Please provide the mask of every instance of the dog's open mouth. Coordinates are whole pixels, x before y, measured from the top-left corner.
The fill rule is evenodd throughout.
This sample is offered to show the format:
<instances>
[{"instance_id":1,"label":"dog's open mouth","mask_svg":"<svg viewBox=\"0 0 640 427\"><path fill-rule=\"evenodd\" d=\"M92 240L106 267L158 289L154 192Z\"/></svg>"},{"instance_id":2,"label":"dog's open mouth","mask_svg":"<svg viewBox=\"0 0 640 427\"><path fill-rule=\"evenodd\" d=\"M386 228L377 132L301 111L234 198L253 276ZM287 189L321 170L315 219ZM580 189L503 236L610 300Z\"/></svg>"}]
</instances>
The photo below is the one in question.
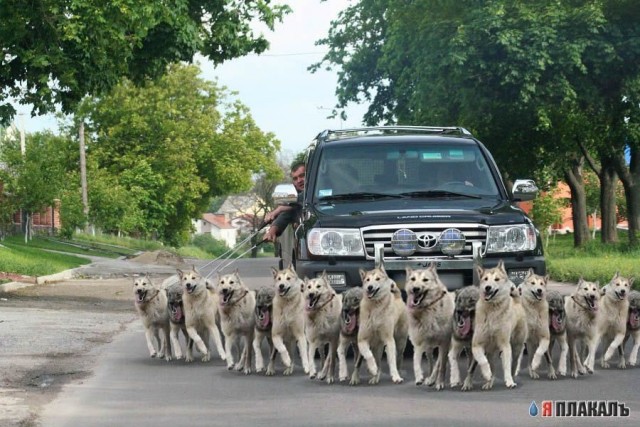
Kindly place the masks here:
<instances>
[{"instance_id":1,"label":"dog's open mouth","mask_svg":"<svg viewBox=\"0 0 640 427\"><path fill-rule=\"evenodd\" d=\"M229 304L230 303L233 296L234 292L233 290L228 290L224 289L222 293L222 304L225 305Z\"/></svg>"},{"instance_id":2,"label":"dog's open mouth","mask_svg":"<svg viewBox=\"0 0 640 427\"><path fill-rule=\"evenodd\" d=\"M307 300L306 309L309 311L314 310L319 300L321 295L309 294Z\"/></svg>"},{"instance_id":3,"label":"dog's open mouth","mask_svg":"<svg viewBox=\"0 0 640 427\"><path fill-rule=\"evenodd\" d=\"M533 290L531 290L532 295L539 301L542 300L543 296L543 294L542 292L538 292Z\"/></svg>"},{"instance_id":4,"label":"dog's open mouth","mask_svg":"<svg viewBox=\"0 0 640 427\"><path fill-rule=\"evenodd\" d=\"M291 287L289 286L287 287L278 287L278 291L279 295L283 297L287 295Z\"/></svg>"},{"instance_id":5,"label":"dog's open mouth","mask_svg":"<svg viewBox=\"0 0 640 427\"><path fill-rule=\"evenodd\" d=\"M268 330L271 325L271 318L270 311L269 307L256 307L256 324L259 329L264 330Z\"/></svg>"},{"instance_id":6,"label":"dog's open mouth","mask_svg":"<svg viewBox=\"0 0 640 427\"><path fill-rule=\"evenodd\" d=\"M626 292L623 292L615 291L616 297L617 295L618 300L624 300L626 297Z\"/></svg>"},{"instance_id":7,"label":"dog's open mouth","mask_svg":"<svg viewBox=\"0 0 640 427\"><path fill-rule=\"evenodd\" d=\"M186 291L188 294L192 294L194 291L196 287L196 286L189 283L188 282L185 286Z\"/></svg>"},{"instance_id":8,"label":"dog's open mouth","mask_svg":"<svg viewBox=\"0 0 640 427\"><path fill-rule=\"evenodd\" d=\"M171 304L170 307L171 318L173 322L180 323L183 318L183 313L182 308L179 303L175 304Z\"/></svg>"},{"instance_id":9,"label":"dog's open mouth","mask_svg":"<svg viewBox=\"0 0 640 427\"><path fill-rule=\"evenodd\" d=\"M472 318L471 313L467 309L461 312L455 311L456 321L456 334L458 338L462 339L466 339L470 337L472 333Z\"/></svg>"},{"instance_id":10,"label":"dog's open mouth","mask_svg":"<svg viewBox=\"0 0 640 427\"><path fill-rule=\"evenodd\" d=\"M629 310L628 326L630 330L636 330L640 329L640 310L636 309Z\"/></svg>"},{"instance_id":11,"label":"dog's open mouth","mask_svg":"<svg viewBox=\"0 0 640 427\"><path fill-rule=\"evenodd\" d=\"M592 297L589 297L585 296L584 298L588 308L592 311L594 311L594 312L598 310L598 307L596 299Z\"/></svg>"},{"instance_id":12,"label":"dog's open mouth","mask_svg":"<svg viewBox=\"0 0 640 427\"><path fill-rule=\"evenodd\" d=\"M564 330L564 317L563 313L557 311L553 311L551 314L550 319L550 323L551 329L553 332L558 334L563 332Z\"/></svg>"},{"instance_id":13,"label":"dog's open mouth","mask_svg":"<svg viewBox=\"0 0 640 427\"><path fill-rule=\"evenodd\" d=\"M145 301L147 293L147 291L141 289L136 291L136 301L137 303L141 303Z\"/></svg>"},{"instance_id":14,"label":"dog's open mouth","mask_svg":"<svg viewBox=\"0 0 640 427\"><path fill-rule=\"evenodd\" d=\"M342 315L343 320L342 329L343 334L348 336L352 335L357 331L358 321L358 312L355 308L350 310L343 310Z\"/></svg>"},{"instance_id":15,"label":"dog's open mouth","mask_svg":"<svg viewBox=\"0 0 640 427\"><path fill-rule=\"evenodd\" d=\"M367 289L367 297L370 299L372 299L376 297L380 290L380 288L378 287L370 287L368 288Z\"/></svg>"},{"instance_id":16,"label":"dog's open mouth","mask_svg":"<svg viewBox=\"0 0 640 427\"><path fill-rule=\"evenodd\" d=\"M484 293L484 297L485 301L489 301L495 297L495 296L498 292L499 288L497 287L493 288L493 287L488 290L485 287Z\"/></svg>"},{"instance_id":17,"label":"dog's open mouth","mask_svg":"<svg viewBox=\"0 0 640 427\"><path fill-rule=\"evenodd\" d=\"M408 299L408 304L409 308L413 308L417 307L421 304L425 297L427 293L427 291L421 292L417 289L413 289L411 293L409 294Z\"/></svg>"}]
</instances>

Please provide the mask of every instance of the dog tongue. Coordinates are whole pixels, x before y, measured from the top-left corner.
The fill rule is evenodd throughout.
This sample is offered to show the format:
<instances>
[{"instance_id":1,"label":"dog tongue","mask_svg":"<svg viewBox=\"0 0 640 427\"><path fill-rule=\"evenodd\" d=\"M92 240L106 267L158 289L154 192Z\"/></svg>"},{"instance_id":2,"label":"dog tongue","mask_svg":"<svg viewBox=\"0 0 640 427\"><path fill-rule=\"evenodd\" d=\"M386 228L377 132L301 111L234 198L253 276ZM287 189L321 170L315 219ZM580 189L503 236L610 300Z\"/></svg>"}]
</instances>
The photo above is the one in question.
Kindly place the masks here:
<instances>
[{"instance_id":1,"label":"dog tongue","mask_svg":"<svg viewBox=\"0 0 640 427\"><path fill-rule=\"evenodd\" d=\"M344 324L344 331L349 334L353 333L357 325L357 322L356 317L354 313L349 313L346 320Z\"/></svg>"},{"instance_id":2,"label":"dog tongue","mask_svg":"<svg viewBox=\"0 0 640 427\"><path fill-rule=\"evenodd\" d=\"M173 315L175 321L179 321L181 320L183 315L180 307L176 307L175 311L174 316Z\"/></svg>"},{"instance_id":3,"label":"dog tongue","mask_svg":"<svg viewBox=\"0 0 640 427\"><path fill-rule=\"evenodd\" d=\"M639 329L640 327L640 313L636 310L635 310L629 315L629 319L628 321L630 329L635 330Z\"/></svg>"},{"instance_id":4,"label":"dog tongue","mask_svg":"<svg viewBox=\"0 0 640 427\"><path fill-rule=\"evenodd\" d=\"M268 310L264 310L263 312L262 310L262 319L260 319L260 325L262 328L266 328L270 323L270 315Z\"/></svg>"},{"instance_id":5,"label":"dog tongue","mask_svg":"<svg viewBox=\"0 0 640 427\"><path fill-rule=\"evenodd\" d=\"M463 322L462 325L458 326L458 332L460 337L466 337L469 335L471 328L471 320L469 316L463 316L462 318Z\"/></svg>"},{"instance_id":6,"label":"dog tongue","mask_svg":"<svg viewBox=\"0 0 640 427\"><path fill-rule=\"evenodd\" d=\"M554 331L558 332L562 329L562 325L558 314L556 313L552 313L551 318L551 326Z\"/></svg>"}]
</instances>

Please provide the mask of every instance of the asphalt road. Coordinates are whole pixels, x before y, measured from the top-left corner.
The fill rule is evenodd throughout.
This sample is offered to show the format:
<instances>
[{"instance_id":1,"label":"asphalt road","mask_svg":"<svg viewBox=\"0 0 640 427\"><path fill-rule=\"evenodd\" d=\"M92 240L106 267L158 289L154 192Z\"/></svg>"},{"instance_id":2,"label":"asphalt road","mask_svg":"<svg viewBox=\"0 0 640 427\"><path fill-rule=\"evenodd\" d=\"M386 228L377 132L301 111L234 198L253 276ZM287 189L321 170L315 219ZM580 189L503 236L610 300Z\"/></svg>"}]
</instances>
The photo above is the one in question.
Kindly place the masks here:
<instances>
[{"instance_id":1,"label":"asphalt road","mask_svg":"<svg viewBox=\"0 0 640 427\"><path fill-rule=\"evenodd\" d=\"M640 403L638 391L640 368L596 370L594 374L575 379L533 380L521 372L516 390L507 390L499 380L492 391L481 391L478 377L476 390L469 392L454 390L439 391L414 385L411 359L405 359L403 371L404 384L393 385L385 365L380 385L366 385L367 373L362 371L363 384L354 387L343 384L331 385L307 378L299 367L292 377L282 377L280 364L277 376L248 375L227 371L223 362L215 357L210 363L154 360L148 357L142 326L135 315L130 290L131 278L98 280L95 275L105 271L98 263L84 273L91 283L93 297L79 297L80 289L88 288L87 283L75 281L24 290L6 295L0 309L3 319L0 323L0 368L4 369L0 400L0 425L56 427L65 426L223 426L374 425L432 426L597 425L637 425L640 420ZM591 401L599 399L624 403L630 410L629 418L534 418L528 414L533 401L540 407L543 400ZM272 283L269 267L276 264L275 259L240 260L228 270L237 269L251 287ZM159 279L176 270L163 268L150 273ZM134 265L127 275L139 274L140 267ZM5 381L15 377L23 380Z\"/></svg>"}]
</instances>

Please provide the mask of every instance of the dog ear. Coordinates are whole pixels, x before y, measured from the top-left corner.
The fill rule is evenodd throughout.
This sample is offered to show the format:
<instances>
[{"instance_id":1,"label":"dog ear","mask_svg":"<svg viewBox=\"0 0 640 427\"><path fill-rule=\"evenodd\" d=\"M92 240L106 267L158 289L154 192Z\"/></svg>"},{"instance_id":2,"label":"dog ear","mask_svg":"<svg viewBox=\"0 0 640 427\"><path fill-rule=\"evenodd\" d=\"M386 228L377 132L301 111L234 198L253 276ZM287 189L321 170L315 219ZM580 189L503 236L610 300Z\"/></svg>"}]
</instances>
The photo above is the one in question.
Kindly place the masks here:
<instances>
[{"instance_id":1,"label":"dog ear","mask_svg":"<svg viewBox=\"0 0 640 427\"><path fill-rule=\"evenodd\" d=\"M271 269L272 271L272 275L274 279L276 278L278 274L278 270L274 267L272 265Z\"/></svg>"},{"instance_id":2,"label":"dog ear","mask_svg":"<svg viewBox=\"0 0 640 427\"><path fill-rule=\"evenodd\" d=\"M481 278L484 272L484 268L483 267L479 265L475 265L475 267L476 273L478 277L478 281Z\"/></svg>"},{"instance_id":3,"label":"dog ear","mask_svg":"<svg viewBox=\"0 0 640 427\"><path fill-rule=\"evenodd\" d=\"M633 277L631 277L628 279L629 283L629 286L631 289L635 278Z\"/></svg>"},{"instance_id":4,"label":"dog ear","mask_svg":"<svg viewBox=\"0 0 640 427\"><path fill-rule=\"evenodd\" d=\"M504 261L503 259L500 259L497 265L497 269L498 267L501 271L505 271L506 272Z\"/></svg>"},{"instance_id":5,"label":"dog ear","mask_svg":"<svg viewBox=\"0 0 640 427\"><path fill-rule=\"evenodd\" d=\"M364 279L366 275L366 271L364 269L360 268L359 267L359 272L361 280L361 282L364 282Z\"/></svg>"}]
</instances>

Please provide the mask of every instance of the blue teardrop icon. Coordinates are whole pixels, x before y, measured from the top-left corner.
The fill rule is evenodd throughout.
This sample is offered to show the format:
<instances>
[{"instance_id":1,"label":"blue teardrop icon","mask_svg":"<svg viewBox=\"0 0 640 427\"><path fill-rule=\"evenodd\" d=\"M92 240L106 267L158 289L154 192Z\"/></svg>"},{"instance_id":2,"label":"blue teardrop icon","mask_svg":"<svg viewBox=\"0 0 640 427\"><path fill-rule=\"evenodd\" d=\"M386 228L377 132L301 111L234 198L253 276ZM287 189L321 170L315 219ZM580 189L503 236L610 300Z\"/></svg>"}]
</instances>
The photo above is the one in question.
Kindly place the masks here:
<instances>
[{"instance_id":1,"label":"blue teardrop icon","mask_svg":"<svg viewBox=\"0 0 640 427\"><path fill-rule=\"evenodd\" d=\"M530 416L534 417L538 415L539 411L535 401L532 401L531 406L530 404L529 412Z\"/></svg>"}]
</instances>

